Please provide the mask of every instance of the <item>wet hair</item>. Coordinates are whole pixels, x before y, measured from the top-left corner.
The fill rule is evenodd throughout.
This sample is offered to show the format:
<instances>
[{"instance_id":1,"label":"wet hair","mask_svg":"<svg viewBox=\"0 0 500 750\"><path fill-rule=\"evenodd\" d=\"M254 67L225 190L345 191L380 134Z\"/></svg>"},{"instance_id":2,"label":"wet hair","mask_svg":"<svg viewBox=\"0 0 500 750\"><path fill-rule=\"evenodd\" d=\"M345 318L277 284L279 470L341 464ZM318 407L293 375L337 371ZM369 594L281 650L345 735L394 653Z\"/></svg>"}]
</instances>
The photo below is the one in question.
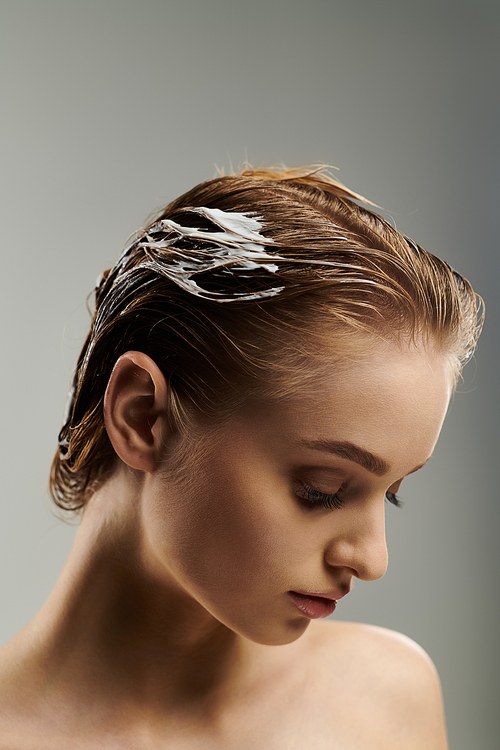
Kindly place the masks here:
<instances>
[{"instance_id":1,"label":"wet hair","mask_svg":"<svg viewBox=\"0 0 500 750\"><path fill-rule=\"evenodd\" d=\"M91 494L112 474L117 459L107 435L103 417L103 399L112 368L121 354L133 350L144 352L156 362L169 383L171 423L180 430L192 413L214 420L225 418L253 398L278 399L304 385L316 370L311 364L318 362L341 364L347 359L368 355L381 340L438 347L450 360L455 377L474 349L481 325L479 301L468 281L438 258L422 249L374 212L357 204L364 200L321 170L307 168L290 170L245 170L240 175L223 176L200 184L168 205L149 225L132 237L115 266L103 274L95 293L95 313L76 368L68 411L51 471L50 492L58 507L75 511L83 508Z\"/></svg>"}]
</instances>

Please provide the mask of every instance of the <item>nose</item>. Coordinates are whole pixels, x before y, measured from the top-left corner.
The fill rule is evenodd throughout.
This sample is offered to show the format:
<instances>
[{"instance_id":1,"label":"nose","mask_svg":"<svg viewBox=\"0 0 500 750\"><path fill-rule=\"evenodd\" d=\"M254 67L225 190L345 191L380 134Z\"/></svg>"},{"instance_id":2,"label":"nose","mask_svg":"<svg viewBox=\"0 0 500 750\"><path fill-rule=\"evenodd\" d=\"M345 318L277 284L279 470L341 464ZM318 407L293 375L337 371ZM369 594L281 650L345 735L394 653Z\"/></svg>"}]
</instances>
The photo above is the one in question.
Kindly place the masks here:
<instances>
[{"instance_id":1,"label":"nose","mask_svg":"<svg viewBox=\"0 0 500 750\"><path fill-rule=\"evenodd\" d=\"M368 581L377 580L385 574L388 562L388 556L385 532L385 509L383 500L364 505L358 509L351 508L341 511L345 514L342 524L338 524L327 546L325 553L325 562L331 567L340 567L349 568L354 576L362 580Z\"/></svg>"}]
</instances>

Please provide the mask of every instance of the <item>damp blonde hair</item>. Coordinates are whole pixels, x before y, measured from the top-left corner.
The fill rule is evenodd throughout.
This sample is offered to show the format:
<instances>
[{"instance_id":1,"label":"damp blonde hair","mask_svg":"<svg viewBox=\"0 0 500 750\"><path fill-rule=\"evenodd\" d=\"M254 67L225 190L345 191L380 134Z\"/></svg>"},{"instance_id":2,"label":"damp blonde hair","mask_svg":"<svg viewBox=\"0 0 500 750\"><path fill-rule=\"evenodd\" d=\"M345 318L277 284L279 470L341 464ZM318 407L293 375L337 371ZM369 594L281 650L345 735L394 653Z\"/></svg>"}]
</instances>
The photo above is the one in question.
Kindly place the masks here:
<instances>
[{"instance_id":1,"label":"damp blonde hair","mask_svg":"<svg viewBox=\"0 0 500 750\"><path fill-rule=\"evenodd\" d=\"M58 507L77 512L112 472L117 461L103 422L103 396L113 367L120 355L132 349L146 353L157 363L169 383L171 423L179 430L193 412L210 420L220 420L252 398L281 399L311 378L311 360L342 364L344 359L367 355L379 339L436 346L449 358L455 377L472 354L480 331L479 300L468 281L438 258L422 249L374 212L357 204L364 199L333 179L324 170L307 168L287 170L245 170L240 175L223 176L200 184L168 205L149 226L163 219L213 231L209 221L186 210L201 207L258 217L269 244L267 251L281 256L272 280L280 289L279 295L259 296L258 290L269 283L269 272L262 269L244 280L245 287L255 285L256 299L224 303L195 296L146 266L144 249L140 243L127 254L124 275L115 269L105 272L96 291L94 318L76 368L67 419L60 433L60 444L52 465L49 491ZM234 292L243 282L237 272L227 274L224 281ZM208 287L222 283L208 277Z\"/></svg>"}]
</instances>

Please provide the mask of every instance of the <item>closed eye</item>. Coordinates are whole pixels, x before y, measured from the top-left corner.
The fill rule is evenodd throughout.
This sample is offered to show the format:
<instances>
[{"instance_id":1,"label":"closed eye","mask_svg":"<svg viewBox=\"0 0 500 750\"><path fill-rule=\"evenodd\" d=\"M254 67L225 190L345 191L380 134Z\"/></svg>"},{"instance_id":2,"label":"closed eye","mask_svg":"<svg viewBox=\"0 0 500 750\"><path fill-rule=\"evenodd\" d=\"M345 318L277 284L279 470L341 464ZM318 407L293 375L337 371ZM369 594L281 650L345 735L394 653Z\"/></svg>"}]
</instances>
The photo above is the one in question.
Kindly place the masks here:
<instances>
[{"instance_id":1,"label":"closed eye","mask_svg":"<svg viewBox=\"0 0 500 750\"><path fill-rule=\"evenodd\" d=\"M389 491L387 491L385 495L385 499L390 503L394 505L399 508L401 508L403 504L396 494Z\"/></svg>"},{"instance_id":2,"label":"closed eye","mask_svg":"<svg viewBox=\"0 0 500 750\"><path fill-rule=\"evenodd\" d=\"M311 487L301 480L295 480L294 485L294 492L304 503L308 507L312 509L317 508L322 508L330 510L343 508L343 502L338 493L332 494L324 493Z\"/></svg>"},{"instance_id":3,"label":"closed eye","mask_svg":"<svg viewBox=\"0 0 500 750\"><path fill-rule=\"evenodd\" d=\"M339 509L343 507L344 503L338 492L333 494L324 493L312 487L302 480L294 480L294 493L310 508L322 508L330 510L335 509ZM403 504L395 492L387 491L385 494L385 500L397 507L401 508Z\"/></svg>"}]
</instances>

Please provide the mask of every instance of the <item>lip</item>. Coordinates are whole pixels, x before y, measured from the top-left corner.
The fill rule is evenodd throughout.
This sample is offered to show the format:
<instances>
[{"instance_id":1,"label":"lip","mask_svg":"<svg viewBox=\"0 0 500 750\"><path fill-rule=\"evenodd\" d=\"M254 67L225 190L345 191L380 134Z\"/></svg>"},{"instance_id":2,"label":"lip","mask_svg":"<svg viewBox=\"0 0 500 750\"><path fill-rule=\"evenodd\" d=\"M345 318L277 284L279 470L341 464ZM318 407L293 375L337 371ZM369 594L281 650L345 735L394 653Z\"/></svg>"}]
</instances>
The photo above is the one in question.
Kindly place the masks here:
<instances>
[{"instance_id":1,"label":"lip","mask_svg":"<svg viewBox=\"0 0 500 750\"><path fill-rule=\"evenodd\" d=\"M318 619L330 616L335 610L337 601L343 597L346 593L336 592L308 592L288 591L288 595L295 606L301 613L310 619Z\"/></svg>"}]
</instances>

